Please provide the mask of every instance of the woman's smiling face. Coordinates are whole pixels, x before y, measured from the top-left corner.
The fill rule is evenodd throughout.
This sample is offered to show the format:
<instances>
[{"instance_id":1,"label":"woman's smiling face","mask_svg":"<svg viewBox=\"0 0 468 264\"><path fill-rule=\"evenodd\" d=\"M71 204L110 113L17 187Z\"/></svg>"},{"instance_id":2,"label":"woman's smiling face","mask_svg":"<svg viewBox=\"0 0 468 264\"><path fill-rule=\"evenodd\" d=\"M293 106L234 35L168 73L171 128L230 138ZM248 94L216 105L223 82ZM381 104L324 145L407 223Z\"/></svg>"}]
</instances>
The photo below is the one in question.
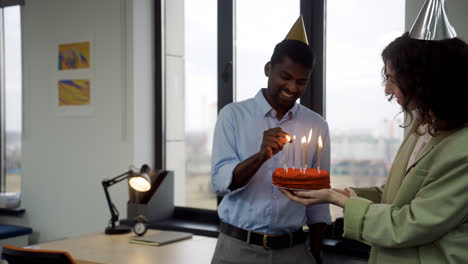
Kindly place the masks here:
<instances>
[{"instance_id":1,"label":"woman's smiling face","mask_svg":"<svg viewBox=\"0 0 468 264\"><path fill-rule=\"evenodd\" d=\"M395 73L390 64L386 62L385 69L385 94L393 97L396 98L398 104L402 105L403 104L404 96L395 77Z\"/></svg>"}]
</instances>

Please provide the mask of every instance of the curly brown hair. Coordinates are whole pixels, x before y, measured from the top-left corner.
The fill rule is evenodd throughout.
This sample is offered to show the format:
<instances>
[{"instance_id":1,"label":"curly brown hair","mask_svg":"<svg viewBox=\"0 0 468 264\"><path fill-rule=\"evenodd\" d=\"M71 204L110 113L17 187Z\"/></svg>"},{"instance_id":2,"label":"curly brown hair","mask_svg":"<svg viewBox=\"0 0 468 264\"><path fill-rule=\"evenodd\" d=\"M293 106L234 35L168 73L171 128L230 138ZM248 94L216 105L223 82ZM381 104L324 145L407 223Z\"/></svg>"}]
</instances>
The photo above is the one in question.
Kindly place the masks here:
<instances>
[{"instance_id":1,"label":"curly brown hair","mask_svg":"<svg viewBox=\"0 0 468 264\"><path fill-rule=\"evenodd\" d=\"M399 88L404 96L401 109L409 115L409 123L413 122L414 116L408 108L410 105L415 106L418 113L414 126L416 128L427 123L430 135L435 135L441 131L451 130L460 128L468 122L468 44L458 38L435 41L418 40L410 38L407 32L393 41L383 50L381 55L385 65L390 65L395 72L395 78ZM384 66L382 72L384 79L387 74ZM393 99L392 95L389 100Z\"/></svg>"}]
</instances>

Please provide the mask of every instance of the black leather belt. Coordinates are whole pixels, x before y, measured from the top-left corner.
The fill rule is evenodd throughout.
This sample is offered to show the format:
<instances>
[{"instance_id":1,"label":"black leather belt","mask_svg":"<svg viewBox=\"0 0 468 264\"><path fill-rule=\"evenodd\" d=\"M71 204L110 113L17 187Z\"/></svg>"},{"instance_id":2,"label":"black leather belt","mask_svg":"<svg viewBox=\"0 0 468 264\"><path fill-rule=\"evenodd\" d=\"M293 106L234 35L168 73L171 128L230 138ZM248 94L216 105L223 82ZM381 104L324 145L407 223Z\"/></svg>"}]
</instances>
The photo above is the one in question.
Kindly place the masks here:
<instances>
[{"instance_id":1,"label":"black leather belt","mask_svg":"<svg viewBox=\"0 0 468 264\"><path fill-rule=\"evenodd\" d=\"M245 230L224 222L221 222L220 231L225 234L232 237L245 242L249 244L253 244L262 246L266 249L271 249L288 248L293 246L299 243L303 243L307 240L308 232L302 231L302 228L298 231L286 234L278 235L261 234Z\"/></svg>"}]
</instances>

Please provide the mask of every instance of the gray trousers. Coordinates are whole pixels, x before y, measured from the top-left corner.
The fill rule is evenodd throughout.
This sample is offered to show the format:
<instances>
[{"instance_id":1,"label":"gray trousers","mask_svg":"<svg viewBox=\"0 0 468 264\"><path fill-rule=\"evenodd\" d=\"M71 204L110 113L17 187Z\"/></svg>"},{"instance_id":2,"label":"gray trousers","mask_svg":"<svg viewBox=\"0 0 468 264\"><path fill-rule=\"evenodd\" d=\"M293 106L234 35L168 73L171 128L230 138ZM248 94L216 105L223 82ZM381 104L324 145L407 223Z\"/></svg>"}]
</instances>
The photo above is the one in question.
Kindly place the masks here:
<instances>
[{"instance_id":1,"label":"gray trousers","mask_svg":"<svg viewBox=\"0 0 468 264\"><path fill-rule=\"evenodd\" d=\"M224 234L220 233L212 260L211 264L290 264L315 264L314 258L304 243L301 243L289 248L270 250L265 249L261 246L247 243Z\"/></svg>"}]
</instances>

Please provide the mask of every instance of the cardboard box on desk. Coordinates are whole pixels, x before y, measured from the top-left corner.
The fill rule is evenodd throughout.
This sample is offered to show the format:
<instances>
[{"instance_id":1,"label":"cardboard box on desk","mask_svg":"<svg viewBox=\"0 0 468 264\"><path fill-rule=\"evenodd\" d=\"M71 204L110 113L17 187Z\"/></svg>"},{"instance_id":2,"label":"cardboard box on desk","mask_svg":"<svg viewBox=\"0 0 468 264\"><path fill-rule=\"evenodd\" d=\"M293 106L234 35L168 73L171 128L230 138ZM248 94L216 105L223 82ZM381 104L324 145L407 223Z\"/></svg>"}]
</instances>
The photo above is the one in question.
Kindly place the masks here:
<instances>
[{"instance_id":1,"label":"cardboard box on desk","mask_svg":"<svg viewBox=\"0 0 468 264\"><path fill-rule=\"evenodd\" d=\"M171 171L160 170L150 174L150 176L152 183L151 188L148 192L142 193L129 188L129 200L127 204L127 219L131 221L136 217L142 215L150 222L171 218L174 211L174 172Z\"/></svg>"}]
</instances>

